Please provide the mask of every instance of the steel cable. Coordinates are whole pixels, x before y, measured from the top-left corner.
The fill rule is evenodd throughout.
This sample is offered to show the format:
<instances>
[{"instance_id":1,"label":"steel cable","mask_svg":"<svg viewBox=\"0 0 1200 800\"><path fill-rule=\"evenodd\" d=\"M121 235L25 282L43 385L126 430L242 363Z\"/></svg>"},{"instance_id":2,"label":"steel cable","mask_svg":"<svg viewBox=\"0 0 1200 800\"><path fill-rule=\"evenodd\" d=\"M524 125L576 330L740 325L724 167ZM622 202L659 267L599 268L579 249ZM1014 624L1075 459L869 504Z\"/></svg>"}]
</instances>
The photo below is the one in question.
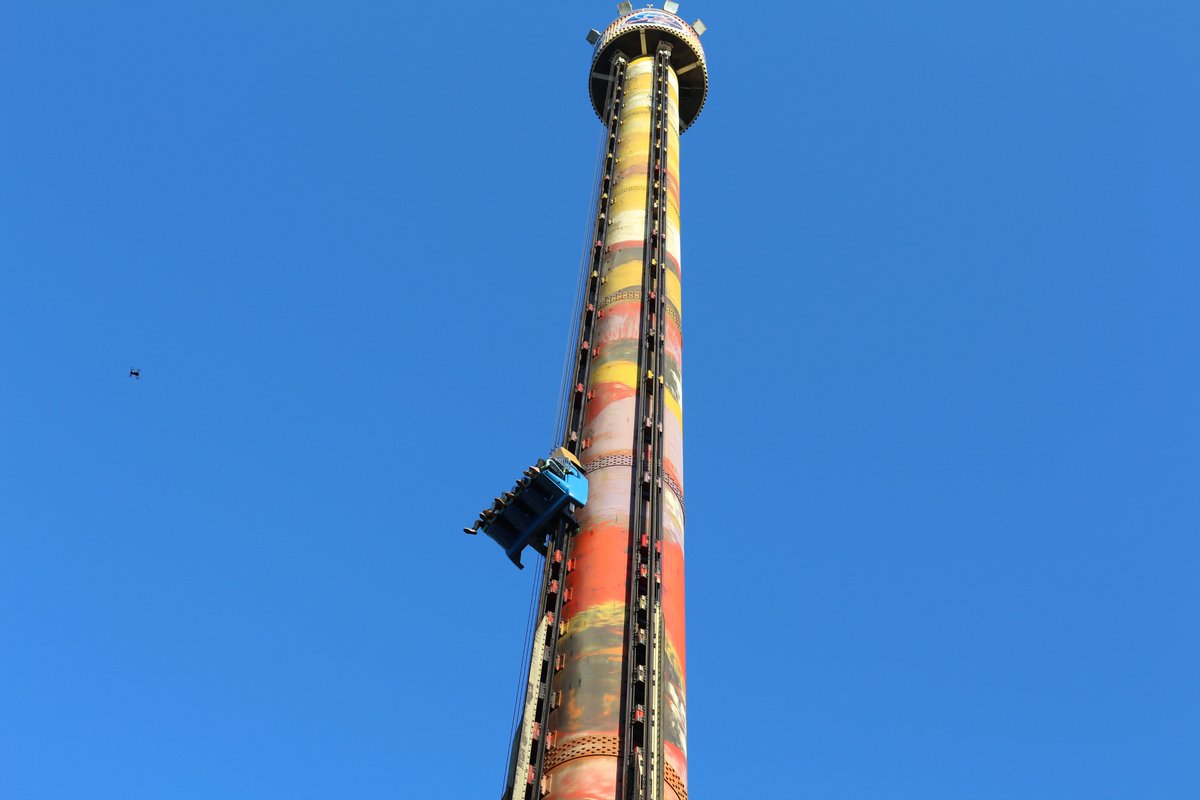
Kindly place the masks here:
<instances>
[{"instance_id":1,"label":"steel cable","mask_svg":"<svg viewBox=\"0 0 1200 800\"><path fill-rule=\"evenodd\" d=\"M517 685L507 741L509 752L504 761L501 788L501 797L506 792L509 775L512 769L512 745L521 716L529 678L528 673L530 664L529 653L532 643L538 609L540 578L535 578L531 585L529 607L527 612L526 625L521 648L521 662L518 670ZM541 567L544 560L535 550L535 564ZM533 571L535 575L541 574L537 571Z\"/></svg>"},{"instance_id":2,"label":"steel cable","mask_svg":"<svg viewBox=\"0 0 1200 800\"><path fill-rule=\"evenodd\" d=\"M600 140L592 182L593 190L591 199L584 247L582 252L575 295L572 306L573 313L569 319L566 339L568 344L564 354L560 384L554 439L551 445L552 449L562 445L566 432L566 424L572 388L569 384L573 370L575 350L582 344L578 341L580 314L591 266L591 252L595 230L595 219L600 199L600 174L604 167L608 131L606 127Z\"/></svg>"}]
</instances>

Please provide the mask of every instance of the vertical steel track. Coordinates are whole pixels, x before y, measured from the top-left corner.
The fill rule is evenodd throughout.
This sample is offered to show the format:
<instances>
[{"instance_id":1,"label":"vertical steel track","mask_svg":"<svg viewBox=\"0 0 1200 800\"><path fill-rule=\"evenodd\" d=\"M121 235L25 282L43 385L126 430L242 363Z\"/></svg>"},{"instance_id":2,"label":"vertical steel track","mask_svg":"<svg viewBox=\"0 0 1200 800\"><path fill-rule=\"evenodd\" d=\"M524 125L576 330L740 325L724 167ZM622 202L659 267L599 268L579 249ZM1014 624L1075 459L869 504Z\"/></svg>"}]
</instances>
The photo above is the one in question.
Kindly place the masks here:
<instances>
[{"instance_id":1,"label":"vertical steel track","mask_svg":"<svg viewBox=\"0 0 1200 800\"><path fill-rule=\"evenodd\" d=\"M504 800L530 800L540 797L546 751L549 716L558 703L551 686L554 673L561 667L556 645L560 636L564 579L570 567L571 523L562 523L548 544L530 664L525 704L509 767ZM588 398L588 385L593 354L592 342L601 282L600 275L611 204L618 143L617 132L622 113L627 60L619 54L611 62L605 117L607 135L596 205L592 242L586 268L588 272L579 315L576 355L570 384L562 446L578 457L580 453Z\"/></svg>"},{"instance_id":2,"label":"vertical steel track","mask_svg":"<svg viewBox=\"0 0 1200 800\"><path fill-rule=\"evenodd\" d=\"M637 395L634 431L627 620L626 625L619 796L625 800L660 800L664 771L663 746L663 663L664 641L661 598L662 509L663 503L663 429L665 385L665 305L667 244L666 240L668 109L671 44L661 42L654 57L643 267L642 310L638 360L639 390Z\"/></svg>"}]
</instances>

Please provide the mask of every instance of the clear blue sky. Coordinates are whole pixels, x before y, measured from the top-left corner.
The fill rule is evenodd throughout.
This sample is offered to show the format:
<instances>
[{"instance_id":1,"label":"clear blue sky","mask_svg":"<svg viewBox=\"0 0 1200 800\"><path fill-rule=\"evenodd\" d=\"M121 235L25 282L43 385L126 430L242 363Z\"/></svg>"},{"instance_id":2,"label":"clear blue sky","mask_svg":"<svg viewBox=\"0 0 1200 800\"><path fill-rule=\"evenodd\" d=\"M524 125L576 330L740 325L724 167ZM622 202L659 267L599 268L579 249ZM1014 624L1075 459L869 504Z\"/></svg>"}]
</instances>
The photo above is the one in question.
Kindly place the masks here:
<instances>
[{"instance_id":1,"label":"clear blue sky","mask_svg":"<svg viewBox=\"0 0 1200 800\"><path fill-rule=\"evenodd\" d=\"M491 545L458 529L548 445L599 129L585 99L586 29L610 21L611 2L406 5L393 2L10 2L0 12L0 794L14 800L497 797L530 582ZM1193 0L723 3L689 0L682 13L710 24L711 103L683 141L691 783L694 797L949 800L1195 798L1200 790L1200 104L1200 8Z\"/></svg>"}]
</instances>

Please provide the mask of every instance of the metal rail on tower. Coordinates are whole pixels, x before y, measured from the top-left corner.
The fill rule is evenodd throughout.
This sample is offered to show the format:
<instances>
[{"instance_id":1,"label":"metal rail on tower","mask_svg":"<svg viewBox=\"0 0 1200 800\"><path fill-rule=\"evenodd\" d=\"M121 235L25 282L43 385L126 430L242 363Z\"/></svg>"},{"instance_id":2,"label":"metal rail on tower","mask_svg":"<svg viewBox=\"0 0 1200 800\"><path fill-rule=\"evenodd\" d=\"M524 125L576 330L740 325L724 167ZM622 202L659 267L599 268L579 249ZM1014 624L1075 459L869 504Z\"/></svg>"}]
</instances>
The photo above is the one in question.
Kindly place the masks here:
<instances>
[{"instance_id":1,"label":"metal rail on tower","mask_svg":"<svg viewBox=\"0 0 1200 800\"><path fill-rule=\"evenodd\" d=\"M661 595L661 575L663 492L663 424L665 405L665 330L667 166L668 117L667 108L672 45L664 40L656 49L652 78L652 100L643 263L642 309L638 364L640 384L636 402L628 586L628 611L626 628L619 793L626 800L660 800L664 777L663 740L663 625Z\"/></svg>"},{"instance_id":2,"label":"metal rail on tower","mask_svg":"<svg viewBox=\"0 0 1200 800\"><path fill-rule=\"evenodd\" d=\"M555 531L548 546L526 690L526 700L509 767L504 800L533 800L541 795L550 712L559 704L551 686L554 673L563 667L556 648L560 636L564 577L571 570L570 550L571 530L566 522ZM570 394L562 445L577 457L582 449L582 432L589 398L587 389L594 349L592 343L601 283L600 273L610 212L618 142L617 133L623 107L627 59L618 53L612 60L608 76L609 85L604 118L607 130L604 161L601 167L590 252L587 262L586 286L581 303L575 362L568 390Z\"/></svg>"}]
</instances>

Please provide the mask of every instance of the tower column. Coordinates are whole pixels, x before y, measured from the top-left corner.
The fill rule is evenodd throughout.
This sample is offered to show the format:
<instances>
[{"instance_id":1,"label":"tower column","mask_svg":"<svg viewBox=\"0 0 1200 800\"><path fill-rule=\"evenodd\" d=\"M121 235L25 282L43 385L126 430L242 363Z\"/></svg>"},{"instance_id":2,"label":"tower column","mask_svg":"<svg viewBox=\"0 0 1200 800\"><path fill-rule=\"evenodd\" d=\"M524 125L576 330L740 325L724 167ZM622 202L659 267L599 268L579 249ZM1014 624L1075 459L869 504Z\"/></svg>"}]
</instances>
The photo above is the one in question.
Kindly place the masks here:
<instances>
[{"instance_id":1,"label":"tower column","mask_svg":"<svg viewBox=\"0 0 1200 800\"><path fill-rule=\"evenodd\" d=\"M695 122L707 99L708 73L700 38L705 25L681 20L676 2L639 10L622 1L618 20L587 36L594 47L588 83L591 102L606 129L591 239L585 258L577 333L572 341L572 371L560 418L561 446L551 460L560 473L577 481L570 501L548 529L537 514L521 523L537 504L525 494L505 493L468 533L483 531L503 545L511 558L526 546L546 555L525 684L525 705L510 753L503 800L688 800L685 626L683 424L679 153L680 134ZM543 475L541 462L514 491L526 492L532 479Z\"/></svg>"},{"instance_id":2,"label":"tower column","mask_svg":"<svg viewBox=\"0 0 1200 800\"><path fill-rule=\"evenodd\" d=\"M613 174L612 195L601 266L601 282L588 385L588 402L579 457L590 479L589 502L578 514L580 526L571 544L561 626L544 772L553 800L586 800L616 797L621 779L621 737L626 713L625 676L630 611L628 607L631 554L631 496L642 476L633 474L639 428L638 395L648 380L639 363L645 332L642 318L653 293L662 297L662 358L651 380L662 397L661 468L660 652L653 668L657 700L646 704L656 710L663 737L663 798L685 800L687 795L682 422L682 353L679 206L679 80L673 67L666 68L665 136L666 164L656 172L651 166L654 135L654 57L632 58L626 70L623 108L615 132L618 139ZM654 230L657 218L665 222L665 260L659 277L647 278L647 232ZM652 207L658 196L665 204L665 215Z\"/></svg>"}]
</instances>

